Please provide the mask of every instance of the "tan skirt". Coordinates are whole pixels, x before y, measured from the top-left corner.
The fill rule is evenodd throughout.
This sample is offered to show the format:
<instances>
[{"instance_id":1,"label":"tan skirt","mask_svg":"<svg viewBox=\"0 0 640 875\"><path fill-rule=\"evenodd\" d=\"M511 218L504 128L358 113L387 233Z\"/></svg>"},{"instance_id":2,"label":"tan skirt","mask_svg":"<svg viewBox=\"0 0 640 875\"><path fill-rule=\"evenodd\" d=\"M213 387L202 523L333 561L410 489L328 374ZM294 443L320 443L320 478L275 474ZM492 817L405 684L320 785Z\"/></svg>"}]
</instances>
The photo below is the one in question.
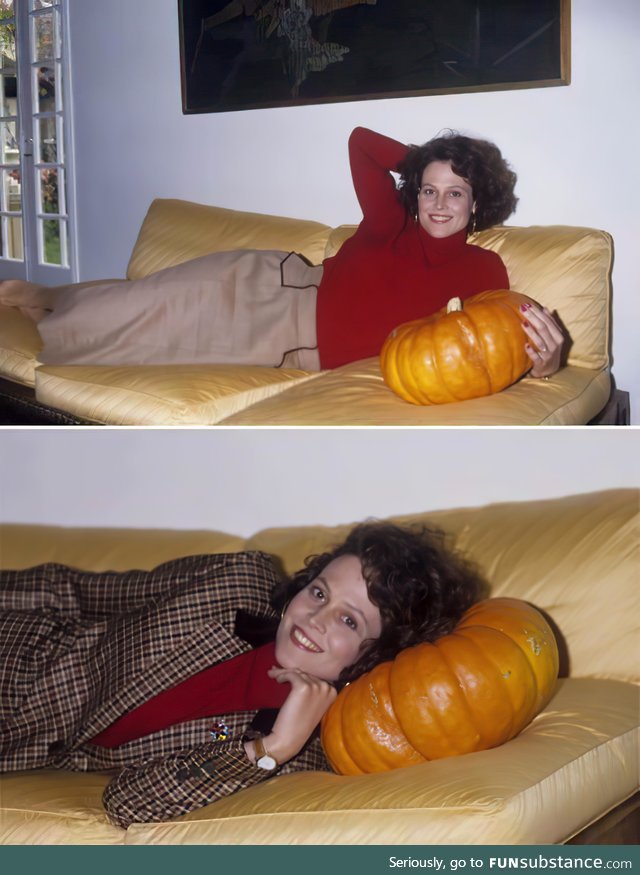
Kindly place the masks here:
<instances>
[{"instance_id":1,"label":"tan skirt","mask_svg":"<svg viewBox=\"0 0 640 875\"><path fill-rule=\"evenodd\" d=\"M296 254L277 251L241 250L210 254L138 280L74 285L46 290L50 313L37 324L44 344L38 359L45 364L74 365L208 364L219 363L294 367L310 370L320 370L316 333L316 298L323 267L312 267Z\"/></svg>"}]
</instances>

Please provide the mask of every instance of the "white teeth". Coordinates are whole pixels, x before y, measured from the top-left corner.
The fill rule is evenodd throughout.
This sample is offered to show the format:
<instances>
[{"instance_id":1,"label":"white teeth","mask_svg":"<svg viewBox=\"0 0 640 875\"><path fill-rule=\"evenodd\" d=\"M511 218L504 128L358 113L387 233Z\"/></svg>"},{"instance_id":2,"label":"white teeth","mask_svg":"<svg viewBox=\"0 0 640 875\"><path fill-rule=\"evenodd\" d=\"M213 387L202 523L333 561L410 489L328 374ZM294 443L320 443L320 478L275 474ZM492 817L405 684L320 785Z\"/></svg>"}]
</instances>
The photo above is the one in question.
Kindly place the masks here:
<instances>
[{"instance_id":1,"label":"white teeth","mask_svg":"<svg viewBox=\"0 0 640 875\"><path fill-rule=\"evenodd\" d=\"M316 652L321 652L321 649L313 642L304 635L298 628L293 628L293 635L298 642L308 649L312 650Z\"/></svg>"}]
</instances>

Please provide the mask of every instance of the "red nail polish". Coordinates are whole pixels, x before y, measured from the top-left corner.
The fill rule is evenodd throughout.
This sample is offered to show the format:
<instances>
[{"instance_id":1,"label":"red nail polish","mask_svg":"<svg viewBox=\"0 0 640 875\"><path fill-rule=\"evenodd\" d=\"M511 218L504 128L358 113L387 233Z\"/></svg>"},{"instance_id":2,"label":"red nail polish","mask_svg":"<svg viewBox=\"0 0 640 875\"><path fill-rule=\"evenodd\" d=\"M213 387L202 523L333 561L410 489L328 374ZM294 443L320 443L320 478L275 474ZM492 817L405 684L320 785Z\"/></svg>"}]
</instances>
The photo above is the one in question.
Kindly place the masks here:
<instances>
[{"instance_id":1,"label":"red nail polish","mask_svg":"<svg viewBox=\"0 0 640 875\"><path fill-rule=\"evenodd\" d=\"M525 320L524 319L523 324L525 327L529 327L529 322Z\"/></svg>"}]
</instances>

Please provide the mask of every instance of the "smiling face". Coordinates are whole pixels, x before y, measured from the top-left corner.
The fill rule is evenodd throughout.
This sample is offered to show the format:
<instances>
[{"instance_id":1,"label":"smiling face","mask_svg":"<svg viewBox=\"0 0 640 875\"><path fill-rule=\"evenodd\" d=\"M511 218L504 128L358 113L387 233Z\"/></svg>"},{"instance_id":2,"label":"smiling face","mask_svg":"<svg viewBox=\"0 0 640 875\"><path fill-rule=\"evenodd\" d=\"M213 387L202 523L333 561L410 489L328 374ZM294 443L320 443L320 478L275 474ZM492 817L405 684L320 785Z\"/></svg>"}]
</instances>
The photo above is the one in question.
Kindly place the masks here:
<instances>
[{"instance_id":1,"label":"smiling face","mask_svg":"<svg viewBox=\"0 0 640 875\"><path fill-rule=\"evenodd\" d=\"M358 659L363 641L379 638L382 628L380 611L369 599L360 561L355 555L345 555L332 560L319 575L291 600L277 630L275 654L278 664L284 668L296 668L327 681L336 681L343 669L353 664Z\"/></svg>"},{"instance_id":2,"label":"smiling face","mask_svg":"<svg viewBox=\"0 0 640 875\"><path fill-rule=\"evenodd\" d=\"M439 238L447 237L467 228L473 206L473 195L472 188L466 180L454 173L450 161L434 161L427 165L423 172L418 198L418 218L421 225L431 236Z\"/></svg>"}]
</instances>

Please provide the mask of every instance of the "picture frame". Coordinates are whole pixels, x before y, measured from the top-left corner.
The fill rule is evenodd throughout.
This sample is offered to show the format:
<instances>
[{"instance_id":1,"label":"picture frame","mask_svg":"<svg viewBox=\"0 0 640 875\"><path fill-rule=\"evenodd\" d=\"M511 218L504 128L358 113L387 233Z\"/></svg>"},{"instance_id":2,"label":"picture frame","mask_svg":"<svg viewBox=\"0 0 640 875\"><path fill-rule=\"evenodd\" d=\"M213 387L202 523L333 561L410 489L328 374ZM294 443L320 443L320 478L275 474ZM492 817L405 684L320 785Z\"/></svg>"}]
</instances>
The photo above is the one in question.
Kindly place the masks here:
<instances>
[{"instance_id":1,"label":"picture frame","mask_svg":"<svg viewBox=\"0 0 640 875\"><path fill-rule=\"evenodd\" d=\"M570 85L570 0L322 0L178 0L182 101L184 114L233 111L362 100Z\"/></svg>"}]
</instances>

